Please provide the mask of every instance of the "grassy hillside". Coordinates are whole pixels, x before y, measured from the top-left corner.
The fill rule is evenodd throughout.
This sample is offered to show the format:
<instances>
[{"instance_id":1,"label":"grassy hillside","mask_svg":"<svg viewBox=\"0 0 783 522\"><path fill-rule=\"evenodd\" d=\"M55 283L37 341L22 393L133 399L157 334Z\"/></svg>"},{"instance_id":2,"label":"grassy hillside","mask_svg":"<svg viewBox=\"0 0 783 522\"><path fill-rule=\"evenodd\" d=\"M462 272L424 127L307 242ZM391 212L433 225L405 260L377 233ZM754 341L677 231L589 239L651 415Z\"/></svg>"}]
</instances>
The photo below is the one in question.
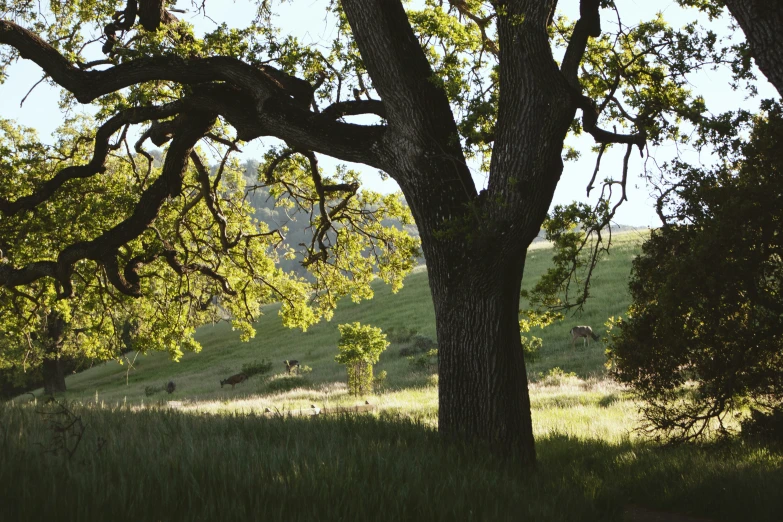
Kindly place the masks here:
<instances>
[{"instance_id":1,"label":"grassy hillside","mask_svg":"<svg viewBox=\"0 0 783 522\"><path fill-rule=\"evenodd\" d=\"M248 343L242 343L226 322L201 328L196 336L204 348L199 354L186 353L179 363L170 362L166 353L128 354L129 364L107 363L66 378L69 399L138 403L163 400L219 401L255 398L275 392L300 387L311 390L296 401L296 395L288 394L288 405L315 400L339 400L344 397L345 370L334 361L339 334L337 324L356 321L388 329L411 328L428 337L435 338L434 312L425 267L420 267L405 282L405 287L395 296L386 285L377 284L374 299L357 304L346 299L341 302L331 322L323 322L304 332L283 328L277 315L278 305L268 305L256 326L258 335ZM556 366L585 379L601 375L605 358L601 344L595 342L585 349L577 342L577 349L572 349L568 332L573 325L590 324L600 336L607 317L624 313L629 303L626 284L632 258L638 250L642 237L639 233L631 232L620 235L610 257L600 264L594 279L592 299L583 313L542 330L531 332L544 340L541 357L529 367L531 379L536 380ZM399 356L401 346L392 344L382 356L376 371L388 371L387 386L391 391L425 387L434 389L431 376L412 373L408 359ZM242 364L268 358L274 363L272 376L253 378L232 390L228 387L221 389L219 381L241 370ZM524 284L530 287L549 264L552 250L540 244L529 252ZM296 359L314 369L312 373L300 379L283 379L285 359ZM174 394L145 395L145 387L163 385L172 379L177 387ZM275 396L271 401L261 401L265 406L280 403ZM386 397L392 402L400 397ZM436 403L432 396L428 402Z\"/></svg>"}]
</instances>

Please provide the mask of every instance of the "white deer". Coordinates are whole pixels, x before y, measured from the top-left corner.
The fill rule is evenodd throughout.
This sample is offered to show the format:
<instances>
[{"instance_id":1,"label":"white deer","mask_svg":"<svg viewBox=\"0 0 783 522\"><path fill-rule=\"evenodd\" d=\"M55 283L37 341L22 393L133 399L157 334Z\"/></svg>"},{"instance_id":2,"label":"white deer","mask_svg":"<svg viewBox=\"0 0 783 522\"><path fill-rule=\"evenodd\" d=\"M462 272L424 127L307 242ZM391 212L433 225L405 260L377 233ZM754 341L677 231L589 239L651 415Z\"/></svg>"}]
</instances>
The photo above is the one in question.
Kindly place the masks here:
<instances>
[{"instance_id":1,"label":"white deer","mask_svg":"<svg viewBox=\"0 0 783 522\"><path fill-rule=\"evenodd\" d=\"M589 344L591 338L597 341L599 338L599 336L593 333L591 326L574 326L570 331L572 338L572 348L575 348L575 342L577 338L584 338L583 345Z\"/></svg>"}]
</instances>

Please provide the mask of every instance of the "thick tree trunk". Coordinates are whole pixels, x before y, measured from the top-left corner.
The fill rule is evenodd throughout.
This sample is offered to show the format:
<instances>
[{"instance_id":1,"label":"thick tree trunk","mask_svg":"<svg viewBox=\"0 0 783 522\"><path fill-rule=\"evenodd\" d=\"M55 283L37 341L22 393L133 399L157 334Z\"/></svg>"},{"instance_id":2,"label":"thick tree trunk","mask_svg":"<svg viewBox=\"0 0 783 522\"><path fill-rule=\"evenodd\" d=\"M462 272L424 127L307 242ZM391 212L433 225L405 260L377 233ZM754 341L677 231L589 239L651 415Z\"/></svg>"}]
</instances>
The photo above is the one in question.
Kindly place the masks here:
<instances>
[{"instance_id":1,"label":"thick tree trunk","mask_svg":"<svg viewBox=\"0 0 783 522\"><path fill-rule=\"evenodd\" d=\"M750 45L753 57L759 68L783 97L783 2L779 0L725 0L726 5L743 30L747 40Z\"/></svg>"},{"instance_id":2,"label":"thick tree trunk","mask_svg":"<svg viewBox=\"0 0 783 522\"><path fill-rule=\"evenodd\" d=\"M64 374L61 361L59 357L55 356L54 358L48 358L44 359L42 368L44 381L44 393L47 395L52 395L56 393L61 393L66 391L66 387L64 378Z\"/></svg>"},{"instance_id":3,"label":"thick tree trunk","mask_svg":"<svg viewBox=\"0 0 783 522\"><path fill-rule=\"evenodd\" d=\"M61 350L64 338L66 322L58 312L51 312L47 318L47 323L44 334L45 350L45 354L42 369L44 381L44 393L51 396L55 393L61 393L66 391Z\"/></svg>"},{"instance_id":4,"label":"thick tree trunk","mask_svg":"<svg viewBox=\"0 0 783 522\"><path fill-rule=\"evenodd\" d=\"M531 465L536 461L525 365L518 322L519 293L525 258L504 259L496 252L484 252L485 262L472 263L473 270L459 273L430 270L429 274L435 309L439 348L439 430L447 438L463 440L479 440L510 454L518 454L524 464ZM461 265L461 260L453 260L451 265Z\"/></svg>"}]
</instances>

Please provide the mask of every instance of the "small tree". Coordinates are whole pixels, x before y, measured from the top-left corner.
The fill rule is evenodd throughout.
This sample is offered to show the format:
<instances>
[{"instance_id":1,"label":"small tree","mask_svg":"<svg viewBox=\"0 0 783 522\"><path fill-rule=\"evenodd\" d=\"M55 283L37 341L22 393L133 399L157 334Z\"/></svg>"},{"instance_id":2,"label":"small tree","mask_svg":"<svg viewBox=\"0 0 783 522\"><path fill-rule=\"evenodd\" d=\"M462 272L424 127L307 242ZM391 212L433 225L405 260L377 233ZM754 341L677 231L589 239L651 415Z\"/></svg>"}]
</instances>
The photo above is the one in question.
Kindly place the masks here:
<instances>
[{"instance_id":1,"label":"small tree","mask_svg":"<svg viewBox=\"0 0 783 522\"><path fill-rule=\"evenodd\" d=\"M346 366L348 374L348 384L349 390L354 396L372 389L373 379L373 366L379 359L380 355L390 343L386 339L386 334L382 333L380 328L354 322L354 323L338 325L341 334L341 338L338 345L339 353L335 358L337 362Z\"/></svg>"}]
</instances>

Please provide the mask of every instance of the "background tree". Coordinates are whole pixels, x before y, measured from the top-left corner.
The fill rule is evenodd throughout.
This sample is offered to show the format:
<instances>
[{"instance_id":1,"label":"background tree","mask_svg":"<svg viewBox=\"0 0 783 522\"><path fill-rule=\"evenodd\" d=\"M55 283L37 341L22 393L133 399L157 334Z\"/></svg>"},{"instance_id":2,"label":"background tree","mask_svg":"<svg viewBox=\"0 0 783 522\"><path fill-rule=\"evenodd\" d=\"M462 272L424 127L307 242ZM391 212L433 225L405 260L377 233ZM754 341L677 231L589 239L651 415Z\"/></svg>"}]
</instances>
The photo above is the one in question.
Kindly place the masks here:
<instances>
[{"instance_id":1,"label":"background tree","mask_svg":"<svg viewBox=\"0 0 783 522\"><path fill-rule=\"evenodd\" d=\"M272 23L273 2L259 1L259 17L248 28L232 29L222 26L200 38L168 12L161 0L129 0L119 12L114 1L58 6L54 17L42 18L30 2L8 2L0 31L6 61L20 56L34 61L66 94L66 103L98 103L103 133L114 135L123 124L153 123L141 137L170 143L159 179L142 192L135 213L108 235L77 247L57 248L57 263L19 262L0 271L0 285L11 289L50 276L67 290L73 265L84 259L96 261L114 276L111 252L145 235L165 199L188 200L181 180L195 144L204 137L223 147L271 135L286 142L266 157L259 175L277 197L313 203L313 239L302 248L303 261L319 281L315 288L323 314L355 284L367 294L366 250L378 244L379 274L398 284L411 249L397 247L398 235L379 236L371 218L356 210L358 180L347 171L327 180L318 166L318 153L371 166L391 176L400 185L420 231L435 309L439 350L439 431L446 437L481 440L519 454L523 462L532 463L535 458L526 375L518 323L519 292L527 247L538 234L563 169L563 143L569 131L590 133L598 147L596 168L587 188L593 188L603 152L614 143L626 148L619 179L603 181L598 205L604 225L624 198L632 150L668 140L689 140L680 128L683 118L700 127L705 118L704 101L689 94L687 75L708 63L730 63L739 78L748 76L749 65L733 46L719 46L714 35L693 24L676 31L660 17L631 27L621 21L602 33L601 7L616 20L620 10L610 1L582 0L576 23L556 15L557 0L425 1L405 9L401 1L342 0L327 7L338 29L328 53L279 36ZM105 35L98 61L86 59L88 29ZM474 158L487 175L486 189L478 190L467 161ZM34 197L40 203L63 184L59 182ZM299 324L312 320L306 308L296 307ZM15 201L0 201L0 210L7 216ZM213 222L221 224L220 212L209 206ZM208 183L198 190L209 204ZM113 277L112 285L123 289L121 278ZM233 236L225 235L223 247L231 246ZM614 125L627 133L606 131ZM104 163L98 154L93 169Z\"/></svg>"},{"instance_id":2,"label":"background tree","mask_svg":"<svg viewBox=\"0 0 783 522\"><path fill-rule=\"evenodd\" d=\"M630 286L633 302L627 318L612 332L610 358L615 377L630 386L641 401L647 429L668 440L680 441L695 438L725 426L724 418L745 404L765 414L783 414L783 271L783 224L779 209L783 207L783 115L779 104L767 104L765 114L752 118L746 114L737 114L732 124L751 133L748 142L730 135L712 134L722 161L708 172L679 161L672 164L670 173L676 181L658 201L664 227L653 231L640 256L634 260Z\"/></svg>"},{"instance_id":3,"label":"background tree","mask_svg":"<svg viewBox=\"0 0 783 522\"><path fill-rule=\"evenodd\" d=\"M380 328L356 323L338 325L341 336L338 345L339 354L334 358L337 362L346 366L348 374L348 384L349 392L355 395L362 394L372 390L373 382L373 365L378 362L380 356L390 343L386 341L386 334L383 334Z\"/></svg>"}]
</instances>

